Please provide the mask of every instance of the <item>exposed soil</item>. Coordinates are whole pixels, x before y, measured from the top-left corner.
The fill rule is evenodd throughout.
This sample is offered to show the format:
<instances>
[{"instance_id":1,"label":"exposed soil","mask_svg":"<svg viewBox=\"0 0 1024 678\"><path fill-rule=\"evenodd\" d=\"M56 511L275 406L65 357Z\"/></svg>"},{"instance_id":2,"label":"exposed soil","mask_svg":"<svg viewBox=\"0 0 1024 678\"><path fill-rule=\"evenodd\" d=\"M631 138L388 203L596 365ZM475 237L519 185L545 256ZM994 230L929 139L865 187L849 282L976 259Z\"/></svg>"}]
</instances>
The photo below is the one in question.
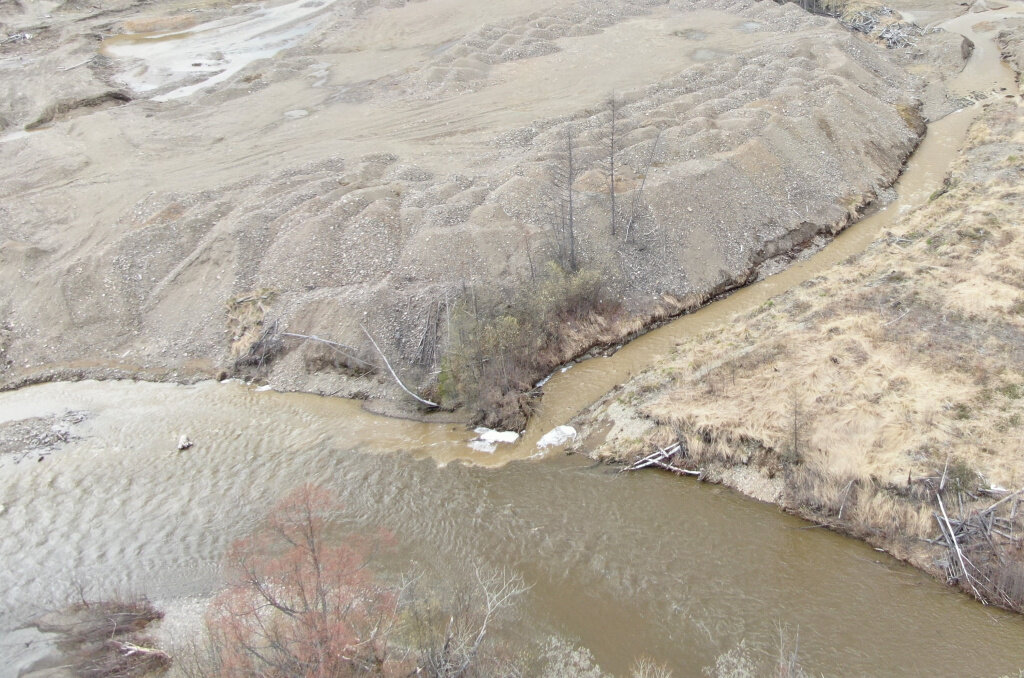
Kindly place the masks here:
<instances>
[{"instance_id":1,"label":"exposed soil","mask_svg":"<svg viewBox=\"0 0 1024 678\"><path fill-rule=\"evenodd\" d=\"M237 362L269 327L343 342L360 358L375 360L360 326L367 327L409 383L423 387L435 380L445 341L435 309L476 288L514 288L551 254L552 178L571 125L584 172L576 183L578 240L582 265L600 271L627 311L644 323L665 298L701 298L750 278L759 265L842 227L896 178L924 128L922 123L960 105L942 92L941 79L963 67L964 47L958 35L925 31L913 47L891 49L826 17L770 2L504 0L486 5L455 0L421 2L278 4L262 9L221 2L10 4L0 14L0 112L7 134L0 142L0 320L0 383L7 387L44 379L111 373L173 380L240 370L281 388L373 398L398 394L386 378L325 356L323 347L291 338L242 367ZM606 99L619 96L616 193L620 223L635 216L630 242L610 234ZM422 350L428 333L437 350Z\"/></svg>"}]
</instances>

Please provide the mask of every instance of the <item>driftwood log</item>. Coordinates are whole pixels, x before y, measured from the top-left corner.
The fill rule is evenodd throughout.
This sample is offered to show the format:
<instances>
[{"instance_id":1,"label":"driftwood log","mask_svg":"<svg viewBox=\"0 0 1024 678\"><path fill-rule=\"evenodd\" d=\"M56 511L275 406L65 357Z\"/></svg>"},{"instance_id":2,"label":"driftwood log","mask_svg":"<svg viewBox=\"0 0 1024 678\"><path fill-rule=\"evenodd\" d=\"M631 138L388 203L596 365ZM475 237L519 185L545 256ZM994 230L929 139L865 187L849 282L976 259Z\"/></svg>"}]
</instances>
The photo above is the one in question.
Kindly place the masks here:
<instances>
[{"instance_id":1,"label":"driftwood log","mask_svg":"<svg viewBox=\"0 0 1024 678\"><path fill-rule=\"evenodd\" d=\"M699 477L703 476L703 471L692 470L681 468L670 462L675 461L675 457L681 450L681 446L678 442L666 448L662 448L624 468L623 472L630 471L634 471L646 468L654 467L669 471L679 475L687 475Z\"/></svg>"}]
</instances>

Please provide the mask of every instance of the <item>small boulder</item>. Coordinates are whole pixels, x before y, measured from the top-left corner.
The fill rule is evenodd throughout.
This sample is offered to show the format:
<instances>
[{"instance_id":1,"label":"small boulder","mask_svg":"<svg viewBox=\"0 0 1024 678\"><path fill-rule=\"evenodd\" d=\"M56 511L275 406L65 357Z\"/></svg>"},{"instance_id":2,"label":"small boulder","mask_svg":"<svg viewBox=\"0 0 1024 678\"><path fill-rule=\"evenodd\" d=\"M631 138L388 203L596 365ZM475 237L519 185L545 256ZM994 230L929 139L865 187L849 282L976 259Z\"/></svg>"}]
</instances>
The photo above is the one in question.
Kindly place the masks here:
<instances>
[{"instance_id":1,"label":"small boulder","mask_svg":"<svg viewBox=\"0 0 1024 678\"><path fill-rule=\"evenodd\" d=\"M178 445L178 450L183 451L188 449L192 447L194 443L191 441L187 435L182 434L179 438Z\"/></svg>"}]
</instances>

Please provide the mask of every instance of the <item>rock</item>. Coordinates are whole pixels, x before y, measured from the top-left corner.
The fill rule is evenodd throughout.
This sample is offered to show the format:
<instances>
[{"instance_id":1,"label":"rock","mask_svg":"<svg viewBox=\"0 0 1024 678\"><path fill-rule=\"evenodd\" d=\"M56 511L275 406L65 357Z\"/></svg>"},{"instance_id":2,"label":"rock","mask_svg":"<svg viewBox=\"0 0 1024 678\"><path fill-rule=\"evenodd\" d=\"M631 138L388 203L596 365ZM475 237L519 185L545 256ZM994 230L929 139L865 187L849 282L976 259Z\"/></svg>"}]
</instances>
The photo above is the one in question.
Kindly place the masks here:
<instances>
[{"instance_id":1,"label":"rock","mask_svg":"<svg viewBox=\"0 0 1024 678\"><path fill-rule=\"evenodd\" d=\"M188 449L192 447L194 443L191 441L187 435L182 434L179 439L178 444L178 450L183 451Z\"/></svg>"},{"instance_id":2,"label":"rock","mask_svg":"<svg viewBox=\"0 0 1024 678\"><path fill-rule=\"evenodd\" d=\"M973 53L975 46L973 42L968 37L964 37L961 44L961 53L962 57L965 61L970 58Z\"/></svg>"}]
</instances>

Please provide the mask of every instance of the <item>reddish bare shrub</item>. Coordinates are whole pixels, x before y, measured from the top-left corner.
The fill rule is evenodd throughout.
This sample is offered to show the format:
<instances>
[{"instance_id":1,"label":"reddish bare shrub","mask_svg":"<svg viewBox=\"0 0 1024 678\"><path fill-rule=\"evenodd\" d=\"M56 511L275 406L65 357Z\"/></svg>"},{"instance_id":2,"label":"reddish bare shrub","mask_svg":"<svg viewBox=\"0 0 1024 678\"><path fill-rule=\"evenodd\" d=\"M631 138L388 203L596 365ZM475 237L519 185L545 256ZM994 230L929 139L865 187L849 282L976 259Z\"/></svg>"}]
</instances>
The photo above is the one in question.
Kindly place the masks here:
<instances>
[{"instance_id":1,"label":"reddish bare shrub","mask_svg":"<svg viewBox=\"0 0 1024 678\"><path fill-rule=\"evenodd\" d=\"M366 545L353 538L342 544L329 544L324 534L330 516L338 507L326 490L306 485L288 496L276 507L262 529L233 545L228 560L235 577L231 586L212 603L207 621L210 638L210 673L226 678L261 676L269 678L330 678L367 675L384 676L401 674L401 662L390 657L388 641L396 620L397 595L377 582L366 565Z\"/></svg>"}]
</instances>

